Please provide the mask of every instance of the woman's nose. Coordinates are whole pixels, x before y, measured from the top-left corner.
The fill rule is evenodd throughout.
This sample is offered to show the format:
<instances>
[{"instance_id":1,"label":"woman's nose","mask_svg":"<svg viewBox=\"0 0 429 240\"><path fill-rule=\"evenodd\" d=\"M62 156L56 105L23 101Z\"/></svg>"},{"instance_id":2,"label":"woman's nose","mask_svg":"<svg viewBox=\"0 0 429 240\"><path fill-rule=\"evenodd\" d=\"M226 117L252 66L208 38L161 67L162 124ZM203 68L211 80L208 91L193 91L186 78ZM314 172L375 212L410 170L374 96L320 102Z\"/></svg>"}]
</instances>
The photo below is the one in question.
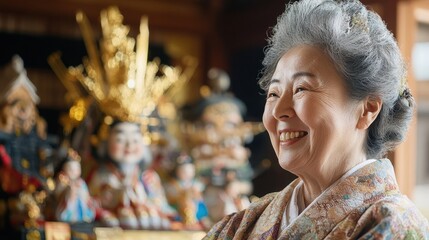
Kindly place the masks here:
<instances>
[{"instance_id":1,"label":"woman's nose","mask_svg":"<svg viewBox=\"0 0 429 240\"><path fill-rule=\"evenodd\" d=\"M292 96L289 94L283 94L278 100L274 107L272 111L272 115L278 120L280 120L290 118L295 116L296 115L295 111L293 107L293 103Z\"/></svg>"}]
</instances>

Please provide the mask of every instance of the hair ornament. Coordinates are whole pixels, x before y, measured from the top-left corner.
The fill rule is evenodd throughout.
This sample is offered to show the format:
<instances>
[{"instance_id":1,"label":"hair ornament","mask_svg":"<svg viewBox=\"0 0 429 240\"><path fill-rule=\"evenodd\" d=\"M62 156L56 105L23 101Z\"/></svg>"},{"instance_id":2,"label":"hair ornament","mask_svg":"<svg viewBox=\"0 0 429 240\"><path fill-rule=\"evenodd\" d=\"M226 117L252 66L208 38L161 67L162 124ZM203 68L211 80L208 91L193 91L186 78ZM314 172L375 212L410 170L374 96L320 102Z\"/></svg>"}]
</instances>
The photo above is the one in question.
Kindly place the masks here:
<instances>
[{"instance_id":1,"label":"hair ornament","mask_svg":"<svg viewBox=\"0 0 429 240\"><path fill-rule=\"evenodd\" d=\"M403 76L401 80L401 85L399 93L399 95L401 98L405 98L407 99L411 97L412 97L412 95L409 88L407 83L407 79L406 76Z\"/></svg>"},{"instance_id":2,"label":"hair ornament","mask_svg":"<svg viewBox=\"0 0 429 240\"><path fill-rule=\"evenodd\" d=\"M413 97L411 93L409 86L408 88L407 80L406 76L403 76L401 80L401 84L399 92L399 99L405 103L407 105L411 107L413 104Z\"/></svg>"},{"instance_id":3,"label":"hair ornament","mask_svg":"<svg viewBox=\"0 0 429 240\"><path fill-rule=\"evenodd\" d=\"M409 88L407 86L402 92L400 95L403 99L404 98L408 99L408 98L412 97L412 95Z\"/></svg>"},{"instance_id":4,"label":"hair ornament","mask_svg":"<svg viewBox=\"0 0 429 240\"><path fill-rule=\"evenodd\" d=\"M348 33L353 29L359 29L364 32L368 33L369 32L368 21L366 16L367 15L363 13L361 8L353 8L353 10L346 10L349 8L347 4L350 3L360 2L356 0L334 0L345 13L345 22L348 23L346 33Z\"/></svg>"},{"instance_id":5,"label":"hair ornament","mask_svg":"<svg viewBox=\"0 0 429 240\"><path fill-rule=\"evenodd\" d=\"M81 162L81 158L78 152L71 148L70 147L67 151L67 156L68 160L73 161Z\"/></svg>"},{"instance_id":6,"label":"hair ornament","mask_svg":"<svg viewBox=\"0 0 429 240\"><path fill-rule=\"evenodd\" d=\"M366 18L360 13L357 12L352 15L349 21L349 30L354 29L359 29L367 33L369 32L368 22Z\"/></svg>"}]
</instances>

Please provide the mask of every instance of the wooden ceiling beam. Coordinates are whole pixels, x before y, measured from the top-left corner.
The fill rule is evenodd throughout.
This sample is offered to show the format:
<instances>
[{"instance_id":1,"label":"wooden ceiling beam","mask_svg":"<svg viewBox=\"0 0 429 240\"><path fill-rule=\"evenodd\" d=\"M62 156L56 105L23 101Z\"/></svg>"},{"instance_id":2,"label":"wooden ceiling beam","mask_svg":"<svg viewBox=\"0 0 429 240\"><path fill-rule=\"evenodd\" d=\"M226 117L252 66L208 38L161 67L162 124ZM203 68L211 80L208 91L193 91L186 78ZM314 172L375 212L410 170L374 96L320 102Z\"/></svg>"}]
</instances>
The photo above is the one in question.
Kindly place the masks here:
<instances>
[{"instance_id":1,"label":"wooden ceiling beam","mask_svg":"<svg viewBox=\"0 0 429 240\"><path fill-rule=\"evenodd\" d=\"M189 0L181 0L180 3L168 1L150 0L141 1L135 0L120 1L116 0L95 0L91 1L75 0L63 0L59 1L43 0L35 1L15 0L13 1L0 1L0 15L18 16L29 19L36 19L47 22L51 25L55 25L58 22L75 22L75 15L78 10L83 10L95 27L99 26L99 15L101 10L113 5L118 7L121 12L124 16L124 24L129 25L133 28L138 28L140 21L141 15L147 15L149 19L150 28L159 30L194 32L200 34L209 32L209 19L206 17L209 10L201 1Z\"/></svg>"}]
</instances>

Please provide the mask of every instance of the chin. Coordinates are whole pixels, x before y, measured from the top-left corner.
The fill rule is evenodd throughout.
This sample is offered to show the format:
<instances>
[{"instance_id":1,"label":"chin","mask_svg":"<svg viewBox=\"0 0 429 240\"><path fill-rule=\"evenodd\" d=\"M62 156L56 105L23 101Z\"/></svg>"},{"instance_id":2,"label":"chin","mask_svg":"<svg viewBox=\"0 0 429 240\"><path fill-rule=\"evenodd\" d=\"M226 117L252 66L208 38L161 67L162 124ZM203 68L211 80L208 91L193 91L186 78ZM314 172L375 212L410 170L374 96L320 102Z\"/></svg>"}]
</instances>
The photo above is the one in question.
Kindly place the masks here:
<instances>
[{"instance_id":1,"label":"chin","mask_svg":"<svg viewBox=\"0 0 429 240\"><path fill-rule=\"evenodd\" d=\"M286 161L281 161L279 158L279 164L281 168L285 170L290 171L289 169L291 169L290 163Z\"/></svg>"},{"instance_id":2,"label":"chin","mask_svg":"<svg viewBox=\"0 0 429 240\"><path fill-rule=\"evenodd\" d=\"M297 159L289 159L291 158L283 159L279 158L278 162L279 162L280 167L285 170L293 173L293 168L294 170L297 166L297 163L301 160Z\"/></svg>"}]
</instances>

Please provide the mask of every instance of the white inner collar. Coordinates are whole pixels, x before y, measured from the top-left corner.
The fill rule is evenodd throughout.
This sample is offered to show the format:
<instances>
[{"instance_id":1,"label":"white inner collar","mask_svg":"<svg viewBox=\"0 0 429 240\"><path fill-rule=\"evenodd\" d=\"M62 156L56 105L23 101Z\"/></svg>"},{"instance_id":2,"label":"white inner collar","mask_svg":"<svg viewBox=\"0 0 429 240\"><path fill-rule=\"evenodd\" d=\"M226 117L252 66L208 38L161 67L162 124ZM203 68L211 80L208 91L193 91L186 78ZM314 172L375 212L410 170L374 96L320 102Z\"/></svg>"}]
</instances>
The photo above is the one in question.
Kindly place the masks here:
<instances>
[{"instance_id":1,"label":"white inner collar","mask_svg":"<svg viewBox=\"0 0 429 240\"><path fill-rule=\"evenodd\" d=\"M330 186L321 193L309 206L305 207L304 197L302 189L303 189L303 181L301 180L294 189L290 200L285 209L283 213L281 224L281 230L285 229L288 226L301 214L308 208L312 206L314 202L316 202L320 196L321 196L330 189L339 183L340 181L349 176L359 169L371 163L376 161L376 159L369 159L362 162L355 166L349 170L340 178L336 181Z\"/></svg>"}]
</instances>

